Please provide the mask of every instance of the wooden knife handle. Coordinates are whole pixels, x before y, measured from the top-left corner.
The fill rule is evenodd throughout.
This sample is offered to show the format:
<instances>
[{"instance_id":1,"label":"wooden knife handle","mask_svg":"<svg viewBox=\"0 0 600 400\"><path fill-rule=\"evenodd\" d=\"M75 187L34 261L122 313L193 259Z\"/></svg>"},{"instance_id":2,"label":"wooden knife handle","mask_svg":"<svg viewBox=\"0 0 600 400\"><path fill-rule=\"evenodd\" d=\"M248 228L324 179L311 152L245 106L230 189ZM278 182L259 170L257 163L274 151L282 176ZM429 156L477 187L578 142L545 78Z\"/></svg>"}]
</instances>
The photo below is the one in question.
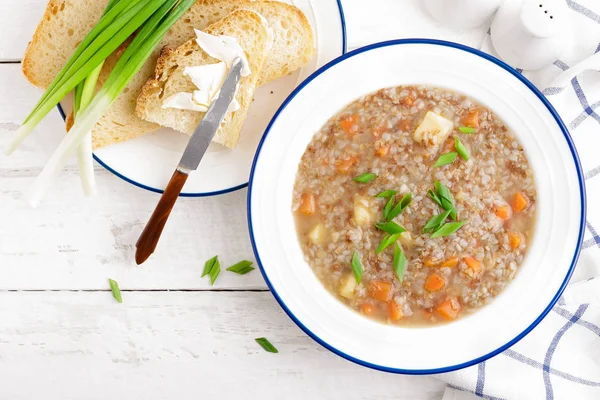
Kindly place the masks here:
<instances>
[{"instance_id":1,"label":"wooden knife handle","mask_svg":"<svg viewBox=\"0 0 600 400\"><path fill-rule=\"evenodd\" d=\"M135 256L135 260L138 265L146 261L154 251L157 245L164 227L167 221L173 207L189 175L176 169L172 176L154 211L145 227L136 244L137 249Z\"/></svg>"}]
</instances>

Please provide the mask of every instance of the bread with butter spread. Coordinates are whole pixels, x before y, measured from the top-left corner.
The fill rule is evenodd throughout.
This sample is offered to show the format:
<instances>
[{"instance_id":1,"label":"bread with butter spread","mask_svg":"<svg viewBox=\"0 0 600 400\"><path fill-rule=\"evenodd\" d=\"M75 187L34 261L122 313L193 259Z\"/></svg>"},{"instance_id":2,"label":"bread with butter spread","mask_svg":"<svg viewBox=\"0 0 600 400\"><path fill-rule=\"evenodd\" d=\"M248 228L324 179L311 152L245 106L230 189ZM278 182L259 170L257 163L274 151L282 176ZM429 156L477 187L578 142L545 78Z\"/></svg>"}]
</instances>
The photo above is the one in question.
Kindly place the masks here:
<instances>
[{"instance_id":1,"label":"bread with butter spread","mask_svg":"<svg viewBox=\"0 0 600 400\"><path fill-rule=\"evenodd\" d=\"M165 48L158 59L154 75L142 88L137 101L136 113L142 119L189 134L193 133L205 113L197 111L162 107L166 99L179 93L192 93L196 88L190 77L184 75L184 68L218 63L220 61L208 55L198 44L195 39L191 39L176 49ZM236 95L239 105L239 110L227 113L213 140L229 148L235 147L239 138L241 128L252 100L265 59L272 44L272 38L261 16L255 12L247 10L237 10L220 21L206 28L204 32L214 36L227 36L234 37L246 56L250 69L250 75L241 77Z\"/></svg>"},{"instance_id":2,"label":"bread with butter spread","mask_svg":"<svg viewBox=\"0 0 600 400\"><path fill-rule=\"evenodd\" d=\"M266 19L273 32L273 46L265 62L258 80L259 86L281 77L299 68L308 62L314 55L314 38L310 24L302 12L291 5L275 1L221 0L197 0L195 4L179 19L167 33L153 54L111 106L92 131L94 149L137 137L158 129L159 125L141 119L135 114L136 100L141 88L153 75L155 64L163 47L176 48L194 36L194 28L202 30L224 18L232 12L239 9L246 9L258 12ZM71 0L67 2L60 0L50 0L43 16L26 51L22 65L25 76L33 84L42 88L47 87L71 55L78 44L99 19L106 5L109 0ZM103 84L124 48L120 48L108 58L102 71L98 85ZM67 118L67 128L72 124L72 114Z\"/></svg>"}]
</instances>

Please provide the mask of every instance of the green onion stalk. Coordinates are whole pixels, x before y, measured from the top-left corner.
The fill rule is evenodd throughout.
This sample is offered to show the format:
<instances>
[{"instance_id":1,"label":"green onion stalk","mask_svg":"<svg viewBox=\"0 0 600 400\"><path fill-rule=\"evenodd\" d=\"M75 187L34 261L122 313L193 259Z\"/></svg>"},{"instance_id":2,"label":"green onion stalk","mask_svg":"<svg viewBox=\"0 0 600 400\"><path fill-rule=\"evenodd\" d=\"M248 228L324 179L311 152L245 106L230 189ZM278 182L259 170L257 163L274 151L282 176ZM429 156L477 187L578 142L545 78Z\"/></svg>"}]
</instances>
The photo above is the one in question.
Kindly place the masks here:
<instances>
[{"instance_id":1,"label":"green onion stalk","mask_svg":"<svg viewBox=\"0 0 600 400\"><path fill-rule=\"evenodd\" d=\"M29 115L5 149L5 154L10 155L49 112L129 37L164 5L174 3L174 0L130 0L116 2L84 39L66 64L52 82L34 109Z\"/></svg>"},{"instance_id":2,"label":"green onion stalk","mask_svg":"<svg viewBox=\"0 0 600 400\"><path fill-rule=\"evenodd\" d=\"M32 206L36 206L59 173L93 127L112 103L145 63L170 27L191 7L195 0L130 0L134 5L124 13L134 10L137 5L143 5L142 10L137 10L132 20L144 15L143 23L134 38L121 56L101 89L93 98L89 105L78 110L78 115L73 126L64 138L34 183L30 192L29 201ZM80 62L79 68L87 67L80 75L78 70L71 73L75 61L60 78L61 87L56 88L55 93L48 95L46 103L56 102L50 108L54 107L63 97L95 69L117 47L115 47L98 62L94 60L95 54ZM26 129L32 129L49 111L47 104L42 104L34 110L25 123ZM101 21L121 6L126 1L119 1L102 17ZM104 48L108 49L113 47L105 43L97 46L97 53L104 52ZM127 23L113 36L116 36L131 24ZM93 44L98 37L102 36L101 32L94 40L89 42ZM69 87L65 94L63 89ZM13 143L9 143L10 150ZM83 51L78 58L82 57Z\"/></svg>"},{"instance_id":3,"label":"green onion stalk","mask_svg":"<svg viewBox=\"0 0 600 400\"><path fill-rule=\"evenodd\" d=\"M96 192L96 184L93 167L92 138L92 134L90 131L82 141L77 150L77 160L83 192L87 196L93 196ZM73 116L76 118L77 114L88 106L94 96L97 82L105 61L103 61L81 82L75 87L74 94ZM103 15L110 11L115 4L122 0L110 0L105 9Z\"/></svg>"}]
</instances>

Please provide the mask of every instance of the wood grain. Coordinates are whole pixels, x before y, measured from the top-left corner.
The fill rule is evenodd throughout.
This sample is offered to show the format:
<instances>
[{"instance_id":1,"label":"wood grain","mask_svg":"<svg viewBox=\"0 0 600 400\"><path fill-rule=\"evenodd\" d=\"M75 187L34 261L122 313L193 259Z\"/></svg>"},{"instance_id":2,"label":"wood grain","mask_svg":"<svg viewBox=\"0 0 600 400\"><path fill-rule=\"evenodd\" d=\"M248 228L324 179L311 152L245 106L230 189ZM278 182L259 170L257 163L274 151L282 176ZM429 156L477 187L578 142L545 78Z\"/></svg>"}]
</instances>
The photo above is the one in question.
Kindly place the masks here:
<instances>
[{"instance_id":1,"label":"wood grain","mask_svg":"<svg viewBox=\"0 0 600 400\"><path fill-rule=\"evenodd\" d=\"M51 112L10 158L0 155L0 272L0 289L67 290L90 290L106 288L106 275L114 276L124 289L212 289L208 280L200 278L204 261L218 253L224 268L243 259L254 259L249 239L245 209L246 190L210 198L180 198L165 229L161 242L162 251L158 252L141 267L134 266L135 243L158 200L160 195L133 187L96 164L96 172L99 194L94 198L85 198L81 191L74 158L65 168L41 205L35 211L24 202L23 197L50 155L43 150L50 149L63 135L63 123L57 112ZM41 93L23 79L19 64L0 64L0 86L4 94L0 96L0 149L4 146ZM241 276L230 273L222 273L214 286L218 289L267 289L261 275L257 272ZM199 234L210 232L208 237Z\"/></svg>"},{"instance_id":2,"label":"wood grain","mask_svg":"<svg viewBox=\"0 0 600 400\"><path fill-rule=\"evenodd\" d=\"M2 27L3 37L0 41L0 60L5 61L17 61L21 59L27 44L30 40L34 31L44 12L48 0L21 0L17 2L7 1L0 1L0 26Z\"/></svg>"},{"instance_id":3,"label":"wood grain","mask_svg":"<svg viewBox=\"0 0 600 400\"><path fill-rule=\"evenodd\" d=\"M217 197L179 199L161 240L161 249L142 267L134 266L134 244L159 196L129 185L96 164L96 172L100 194L88 200L81 193L74 159L64 171L39 209L31 210L22 200L23 194L40 172L52 149L64 135L63 122L57 112L52 112L10 159L0 155L0 328L0 399L60 398L67 399L143 398L147 399L186 398L226 399L255 398L315 399L320 398L367 399L440 399L445 385L433 378L391 375L359 367L326 351L299 330L281 310L269 292L210 292L206 290L267 290L258 270L243 276L222 272L213 288L200 276L204 261L218 253L224 268L240 260L252 258L245 212L246 190ZM0 1L0 85L0 148L4 145L41 94L21 77L19 61L48 0ZM407 22L424 16L419 0L342 0L346 16L349 50L385 39L408 37L439 37L477 47L483 35L479 29L455 31L440 26L422 27ZM281 350L277 355L265 353L252 340L265 335ZM123 290L123 304L116 304L108 288L107 277L117 280Z\"/></svg>"},{"instance_id":4,"label":"wood grain","mask_svg":"<svg viewBox=\"0 0 600 400\"><path fill-rule=\"evenodd\" d=\"M136 243L135 262L139 265L145 262L155 250L168 219L182 189L188 177L188 173L183 173L179 169L175 170L148 221Z\"/></svg>"},{"instance_id":5,"label":"wood grain","mask_svg":"<svg viewBox=\"0 0 600 400\"><path fill-rule=\"evenodd\" d=\"M400 1L388 0L341 0L346 16L349 50L379 41L393 39L414 37L435 38L460 42L477 48L484 36L481 28L459 29L454 29L435 24L419 25L411 22L417 19L427 18L423 0L404 0ZM6 1L0 1L0 25L3 31L8 34L0 35L0 60L20 60L35 28L43 13L47 0L19 0L18 5L14 2Z\"/></svg>"},{"instance_id":6,"label":"wood grain","mask_svg":"<svg viewBox=\"0 0 600 400\"><path fill-rule=\"evenodd\" d=\"M107 291L91 293L68 292L18 293L0 293L0 398L13 400L39 398L84 399L88 400L114 398L145 399L337 399L352 400L375 399L440 399L445 384L428 378L401 376L366 369L339 358L317 344L300 331L282 311L269 293L189 293L173 292L155 293L123 292L123 304L117 303ZM267 337L279 350L278 354L266 353L253 339L257 337Z\"/></svg>"}]
</instances>

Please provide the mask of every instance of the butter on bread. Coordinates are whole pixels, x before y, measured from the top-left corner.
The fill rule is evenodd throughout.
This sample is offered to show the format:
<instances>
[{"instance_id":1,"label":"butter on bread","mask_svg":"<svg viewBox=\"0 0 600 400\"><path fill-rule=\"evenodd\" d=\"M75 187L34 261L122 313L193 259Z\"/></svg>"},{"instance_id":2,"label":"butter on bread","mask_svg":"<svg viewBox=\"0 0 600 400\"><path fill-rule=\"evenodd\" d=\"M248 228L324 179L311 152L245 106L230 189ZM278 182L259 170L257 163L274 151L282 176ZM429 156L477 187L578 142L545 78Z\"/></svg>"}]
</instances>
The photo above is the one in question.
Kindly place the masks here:
<instances>
[{"instance_id":1,"label":"butter on bread","mask_svg":"<svg viewBox=\"0 0 600 400\"><path fill-rule=\"evenodd\" d=\"M176 48L194 36L194 28L203 30L208 26L221 20L235 10L246 9L258 12L266 19L273 32L273 47L265 62L258 80L259 85L281 77L299 68L314 56L314 38L309 22L301 11L290 5L275 1L221 0L198 0L171 28L153 54L111 106L92 131L94 149L134 138L158 129L159 125L141 119L135 114L136 100L142 87L153 75L155 64L163 47ZM25 76L32 84L43 88L47 87L71 55L78 44L99 19L106 5L108 0L70 0L66 2L55 0L50 0L43 17L26 51L22 66ZM99 80L99 86L107 78L123 49L119 49L107 59ZM69 128L72 116L66 121Z\"/></svg>"},{"instance_id":2,"label":"butter on bread","mask_svg":"<svg viewBox=\"0 0 600 400\"><path fill-rule=\"evenodd\" d=\"M206 113L202 112L162 107L165 99L182 92L193 92L196 88L189 76L184 75L184 68L218 63L218 60L208 55L198 44L195 39L190 39L176 49L165 48L158 59L154 75L142 88L137 101L136 113L142 119L189 134L193 132ZM206 28L203 32L216 36L229 36L234 38L245 53L250 69L250 75L241 77L236 97L240 105L239 109L226 115L213 140L231 149L237 144L242 126L251 103L264 62L272 43L272 38L261 16L253 11L242 9L232 13L220 21Z\"/></svg>"}]
</instances>

